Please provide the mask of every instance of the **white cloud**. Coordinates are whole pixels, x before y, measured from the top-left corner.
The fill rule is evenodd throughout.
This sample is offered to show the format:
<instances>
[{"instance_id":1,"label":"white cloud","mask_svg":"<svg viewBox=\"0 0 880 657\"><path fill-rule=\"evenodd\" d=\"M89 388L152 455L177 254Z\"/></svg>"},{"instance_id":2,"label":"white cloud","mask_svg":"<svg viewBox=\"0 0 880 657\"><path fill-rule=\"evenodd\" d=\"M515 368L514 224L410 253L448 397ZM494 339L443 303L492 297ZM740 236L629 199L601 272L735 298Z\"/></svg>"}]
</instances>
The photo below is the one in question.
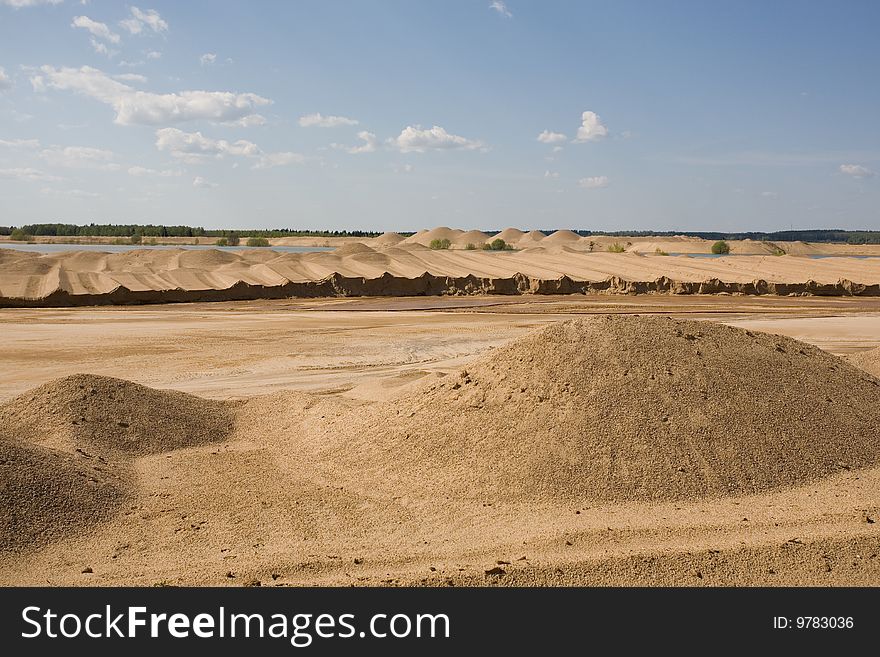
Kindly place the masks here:
<instances>
[{"instance_id":1,"label":"white cloud","mask_svg":"<svg viewBox=\"0 0 880 657\"><path fill-rule=\"evenodd\" d=\"M161 58L162 57L162 53L158 51L148 51L146 54L146 58L152 60L157 60Z\"/></svg>"},{"instance_id":2,"label":"white cloud","mask_svg":"<svg viewBox=\"0 0 880 657\"><path fill-rule=\"evenodd\" d=\"M547 144L551 144L561 142L567 139L566 135L562 133L553 132L548 130L544 130L538 135L537 140L542 143Z\"/></svg>"},{"instance_id":3,"label":"white cloud","mask_svg":"<svg viewBox=\"0 0 880 657\"><path fill-rule=\"evenodd\" d=\"M359 121L347 117L339 116L323 116L320 112L307 115L301 116L298 122L301 127L315 127L328 128L340 126L349 126L358 125Z\"/></svg>"},{"instance_id":4,"label":"white cloud","mask_svg":"<svg viewBox=\"0 0 880 657\"><path fill-rule=\"evenodd\" d=\"M280 166L284 166L295 163L302 163L305 159L301 154L290 152L278 152L274 153L268 153L261 156L257 163L253 165L252 169L265 169Z\"/></svg>"},{"instance_id":5,"label":"white cloud","mask_svg":"<svg viewBox=\"0 0 880 657\"><path fill-rule=\"evenodd\" d=\"M0 169L0 178L15 179L25 181L57 181L62 179L58 177L48 174L36 169L30 168L9 168L7 169Z\"/></svg>"},{"instance_id":6,"label":"white cloud","mask_svg":"<svg viewBox=\"0 0 880 657\"><path fill-rule=\"evenodd\" d=\"M71 23L71 27L84 29L94 36L114 44L120 44L120 36L112 31L106 24L93 20L86 16L76 16Z\"/></svg>"},{"instance_id":7,"label":"white cloud","mask_svg":"<svg viewBox=\"0 0 880 657\"><path fill-rule=\"evenodd\" d=\"M36 149L40 147L40 141L37 139L16 139L8 140L0 139L0 147L15 149Z\"/></svg>"},{"instance_id":8,"label":"white cloud","mask_svg":"<svg viewBox=\"0 0 880 657\"><path fill-rule=\"evenodd\" d=\"M136 177L152 176L165 177L181 176L183 172L180 170L174 170L170 169L160 170L153 169L140 166L131 166L127 171L129 175Z\"/></svg>"},{"instance_id":9,"label":"white cloud","mask_svg":"<svg viewBox=\"0 0 880 657\"><path fill-rule=\"evenodd\" d=\"M777 192L771 191L764 191L760 193L760 196L764 198L775 198L778 196Z\"/></svg>"},{"instance_id":10,"label":"white cloud","mask_svg":"<svg viewBox=\"0 0 880 657\"><path fill-rule=\"evenodd\" d=\"M113 161L115 157L113 152L108 150L89 147L65 147L53 146L43 150L39 154L40 158L46 161L49 165L70 168L87 168L105 170L118 170L120 166Z\"/></svg>"},{"instance_id":11,"label":"white cloud","mask_svg":"<svg viewBox=\"0 0 880 657\"><path fill-rule=\"evenodd\" d=\"M573 141L576 143L580 143L597 140L607 136L608 132L607 128L603 125L600 118L595 112L585 110L582 114L582 124L578 129L576 137Z\"/></svg>"},{"instance_id":12,"label":"white cloud","mask_svg":"<svg viewBox=\"0 0 880 657\"><path fill-rule=\"evenodd\" d=\"M143 11L136 7L130 7L131 17L123 20L119 24L133 35L142 33L145 27L149 27L154 33L159 33L168 31L168 23L154 10Z\"/></svg>"},{"instance_id":13,"label":"white cloud","mask_svg":"<svg viewBox=\"0 0 880 657\"><path fill-rule=\"evenodd\" d=\"M204 178L200 176L195 176L192 182L193 187L198 188L216 188L219 186L215 183L209 182Z\"/></svg>"},{"instance_id":14,"label":"white cloud","mask_svg":"<svg viewBox=\"0 0 880 657\"><path fill-rule=\"evenodd\" d=\"M133 73L126 73L122 74L118 74L113 76L116 80L122 81L129 82L148 83L148 79L144 75Z\"/></svg>"},{"instance_id":15,"label":"white cloud","mask_svg":"<svg viewBox=\"0 0 880 657\"><path fill-rule=\"evenodd\" d=\"M211 158L220 159L227 157L243 157L257 160L252 169L263 169L303 162L305 158L299 154L291 152L266 153L252 142L244 140L232 142L206 137L199 132L187 133L175 128L164 128L156 131L156 146L158 150L169 152L172 156L189 164L199 164Z\"/></svg>"},{"instance_id":16,"label":"white cloud","mask_svg":"<svg viewBox=\"0 0 880 657\"><path fill-rule=\"evenodd\" d=\"M56 5L61 4L64 0L0 0L0 3L13 8L16 9L31 7L42 5Z\"/></svg>"},{"instance_id":17,"label":"white cloud","mask_svg":"<svg viewBox=\"0 0 880 657\"><path fill-rule=\"evenodd\" d=\"M594 176L580 179L578 183L580 187L588 189L595 189L607 187L609 183L609 180L607 176Z\"/></svg>"},{"instance_id":18,"label":"white cloud","mask_svg":"<svg viewBox=\"0 0 880 657\"><path fill-rule=\"evenodd\" d=\"M199 58L200 63L202 66L214 64L216 61L217 55L213 53L203 53Z\"/></svg>"},{"instance_id":19,"label":"white cloud","mask_svg":"<svg viewBox=\"0 0 880 657\"><path fill-rule=\"evenodd\" d=\"M251 114L240 119L233 121L222 122L223 125L234 127L249 127L266 125L267 121L265 117L259 114Z\"/></svg>"},{"instance_id":20,"label":"white cloud","mask_svg":"<svg viewBox=\"0 0 880 657\"><path fill-rule=\"evenodd\" d=\"M220 158L228 156L258 157L261 153L259 147L252 142L241 140L230 142L226 140L216 140L203 136L201 132L187 133L175 128L163 128L156 131L156 147L161 151L168 151L174 157L190 162L195 162L208 157Z\"/></svg>"},{"instance_id":21,"label":"white cloud","mask_svg":"<svg viewBox=\"0 0 880 657\"><path fill-rule=\"evenodd\" d=\"M502 0L493 0L488 7L493 10L494 10L501 15L507 18L511 18L512 14L506 5Z\"/></svg>"},{"instance_id":22,"label":"white cloud","mask_svg":"<svg viewBox=\"0 0 880 657\"><path fill-rule=\"evenodd\" d=\"M367 131L361 131L357 133L357 138L363 141L364 143L358 146L354 146L350 147L339 144L331 144L332 147L345 151L351 154L358 154L375 152L378 147L378 140L375 134Z\"/></svg>"},{"instance_id":23,"label":"white cloud","mask_svg":"<svg viewBox=\"0 0 880 657\"><path fill-rule=\"evenodd\" d=\"M402 152L417 152L421 153L433 150L486 150L487 146L483 142L448 133L444 128L435 125L430 129L422 129L418 126L409 126L403 129L399 136L390 140L390 144Z\"/></svg>"},{"instance_id":24,"label":"white cloud","mask_svg":"<svg viewBox=\"0 0 880 657\"><path fill-rule=\"evenodd\" d=\"M0 66L0 91L12 88L12 82L8 76L4 68Z\"/></svg>"},{"instance_id":25,"label":"white cloud","mask_svg":"<svg viewBox=\"0 0 880 657\"><path fill-rule=\"evenodd\" d=\"M549 170L545 170L544 175L545 178L556 178L560 177L558 172L553 172Z\"/></svg>"},{"instance_id":26,"label":"white cloud","mask_svg":"<svg viewBox=\"0 0 880 657\"><path fill-rule=\"evenodd\" d=\"M840 164L839 171L844 174L859 179L876 176L876 172L864 166L856 164Z\"/></svg>"},{"instance_id":27,"label":"white cloud","mask_svg":"<svg viewBox=\"0 0 880 657\"><path fill-rule=\"evenodd\" d=\"M252 93L244 93L197 91L184 91L177 93L159 94L137 90L112 78L100 70L86 66L79 68L56 68L47 65L41 67L42 74L30 78L35 90L40 90L45 87L76 92L95 99L112 107L116 112L115 123L122 125L157 125L178 123L192 120L233 121L253 115L256 107L267 105L272 101Z\"/></svg>"}]
</instances>

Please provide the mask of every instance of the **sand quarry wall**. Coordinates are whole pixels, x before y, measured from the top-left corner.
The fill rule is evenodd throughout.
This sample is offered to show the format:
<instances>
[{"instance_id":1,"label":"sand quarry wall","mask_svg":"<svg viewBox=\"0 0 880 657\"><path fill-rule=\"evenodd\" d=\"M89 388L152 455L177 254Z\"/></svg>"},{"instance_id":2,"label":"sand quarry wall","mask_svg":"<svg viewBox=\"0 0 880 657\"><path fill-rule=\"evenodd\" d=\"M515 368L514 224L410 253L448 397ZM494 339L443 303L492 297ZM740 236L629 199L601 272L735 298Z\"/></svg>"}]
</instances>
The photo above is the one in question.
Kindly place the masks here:
<instances>
[{"instance_id":1,"label":"sand quarry wall","mask_svg":"<svg viewBox=\"0 0 880 657\"><path fill-rule=\"evenodd\" d=\"M240 251L135 250L123 253L71 252L45 254L0 249L0 307L36 307L239 300L294 297L561 294L702 294L880 296L880 259L833 257L818 259L793 256L740 256L708 258L645 256L633 253L593 253L570 247L564 241L554 246L538 246L513 252L491 253L479 251L433 251L418 244L374 248L357 242L328 253L281 253L270 250Z\"/></svg>"}]
</instances>

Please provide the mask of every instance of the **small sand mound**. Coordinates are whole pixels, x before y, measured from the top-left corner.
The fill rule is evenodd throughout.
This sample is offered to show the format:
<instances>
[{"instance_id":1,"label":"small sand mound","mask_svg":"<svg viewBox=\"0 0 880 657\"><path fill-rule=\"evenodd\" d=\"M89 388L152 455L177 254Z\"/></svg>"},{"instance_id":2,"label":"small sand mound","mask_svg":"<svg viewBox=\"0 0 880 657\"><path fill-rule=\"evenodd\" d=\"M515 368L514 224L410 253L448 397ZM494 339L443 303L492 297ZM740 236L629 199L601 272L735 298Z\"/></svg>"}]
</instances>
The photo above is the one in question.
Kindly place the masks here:
<instances>
[{"instance_id":1,"label":"small sand mound","mask_svg":"<svg viewBox=\"0 0 880 657\"><path fill-rule=\"evenodd\" d=\"M371 253L376 253L373 249L363 243L357 242L350 242L334 250L332 254L342 257L351 255Z\"/></svg>"},{"instance_id":2,"label":"small sand mound","mask_svg":"<svg viewBox=\"0 0 880 657\"><path fill-rule=\"evenodd\" d=\"M222 440L227 437L233 426L233 417L228 403L204 399L176 391L154 389L121 379L85 374L77 374L47 383L0 406L0 423L10 435L41 445L71 452L78 448L96 452L115 451L133 454L157 453Z\"/></svg>"},{"instance_id":3,"label":"small sand mound","mask_svg":"<svg viewBox=\"0 0 880 657\"><path fill-rule=\"evenodd\" d=\"M371 243L375 246L394 246L402 242L405 238L396 232L390 231L392 232L386 232L379 236L373 239Z\"/></svg>"},{"instance_id":4,"label":"small sand mound","mask_svg":"<svg viewBox=\"0 0 880 657\"><path fill-rule=\"evenodd\" d=\"M857 367L879 378L880 378L880 348L876 348L871 350L859 352L848 356L847 360Z\"/></svg>"},{"instance_id":5,"label":"small sand mound","mask_svg":"<svg viewBox=\"0 0 880 657\"><path fill-rule=\"evenodd\" d=\"M326 457L339 481L357 481L368 490L441 503L448 498L475 499L487 502L565 502L670 500L753 493L806 483L838 471L875 464L880 456L876 433L880 420L880 382L836 357L794 340L710 323L635 316L610 316L559 323L532 333L438 383L430 383L402 398L365 408L332 423L326 430Z\"/></svg>"},{"instance_id":6,"label":"small sand mound","mask_svg":"<svg viewBox=\"0 0 880 657\"><path fill-rule=\"evenodd\" d=\"M557 230L545 238L545 242L556 243L561 243L576 242L581 240L580 236L570 230Z\"/></svg>"},{"instance_id":7,"label":"small sand mound","mask_svg":"<svg viewBox=\"0 0 880 657\"><path fill-rule=\"evenodd\" d=\"M114 469L94 457L67 453L0 437L0 552L9 551L17 552L40 546L62 537L81 533L112 516L128 496L128 486L114 474Z\"/></svg>"}]
</instances>

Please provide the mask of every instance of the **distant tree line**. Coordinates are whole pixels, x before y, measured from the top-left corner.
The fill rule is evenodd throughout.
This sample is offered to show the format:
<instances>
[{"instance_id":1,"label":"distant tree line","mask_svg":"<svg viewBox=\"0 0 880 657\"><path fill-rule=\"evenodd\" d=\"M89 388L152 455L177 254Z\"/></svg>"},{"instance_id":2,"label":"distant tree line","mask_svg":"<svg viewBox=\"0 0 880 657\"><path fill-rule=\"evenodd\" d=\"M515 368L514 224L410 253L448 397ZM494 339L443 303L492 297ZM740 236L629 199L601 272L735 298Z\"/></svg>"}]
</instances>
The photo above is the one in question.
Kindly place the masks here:
<instances>
[{"instance_id":1,"label":"distant tree line","mask_svg":"<svg viewBox=\"0 0 880 657\"><path fill-rule=\"evenodd\" d=\"M10 236L14 230L20 230L23 234L36 236L83 237L95 236L127 238L135 236L151 238L174 237L257 237L264 238L287 237L375 237L379 235L378 231L347 230L321 231L296 229L208 230L202 227L129 224L94 224L82 225L58 223L42 223L19 226L0 226L0 235ZM760 241L783 241L832 242L855 244L880 244L880 231L869 230L810 229L767 232L754 231L744 232L662 231L608 231L574 230L578 235L586 237L595 235L626 236L670 236L681 235L701 238L713 241L750 239ZM403 236L410 236L414 232L399 232ZM485 231L490 235L499 231ZM548 234L554 231L542 231Z\"/></svg>"},{"instance_id":2,"label":"distant tree line","mask_svg":"<svg viewBox=\"0 0 880 657\"><path fill-rule=\"evenodd\" d=\"M81 225L56 223L22 225L18 228L25 234L36 236L82 237L130 237L134 236L149 237L227 237L231 236L248 237L377 237L380 232L362 231L321 231L285 229L239 230L207 230L202 227L128 224L95 224ZM0 227L0 235L10 235L16 227Z\"/></svg>"}]
</instances>

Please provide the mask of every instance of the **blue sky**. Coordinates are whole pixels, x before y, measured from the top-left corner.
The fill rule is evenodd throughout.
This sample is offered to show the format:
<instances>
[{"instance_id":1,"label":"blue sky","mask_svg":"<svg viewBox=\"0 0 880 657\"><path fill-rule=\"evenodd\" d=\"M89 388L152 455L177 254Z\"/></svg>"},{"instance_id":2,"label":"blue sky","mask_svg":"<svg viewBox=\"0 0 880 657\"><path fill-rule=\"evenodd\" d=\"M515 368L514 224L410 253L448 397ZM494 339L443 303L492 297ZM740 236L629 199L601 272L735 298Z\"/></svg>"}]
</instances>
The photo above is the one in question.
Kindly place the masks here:
<instances>
[{"instance_id":1,"label":"blue sky","mask_svg":"<svg viewBox=\"0 0 880 657\"><path fill-rule=\"evenodd\" d=\"M822 227L880 229L880 85L878 81L880 2L741 1L562 2L517 0L224 2L118 2L66 0L0 0L0 225L46 221L185 224L218 227L407 230L443 225L466 228L728 230Z\"/></svg>"}]
</instances>

